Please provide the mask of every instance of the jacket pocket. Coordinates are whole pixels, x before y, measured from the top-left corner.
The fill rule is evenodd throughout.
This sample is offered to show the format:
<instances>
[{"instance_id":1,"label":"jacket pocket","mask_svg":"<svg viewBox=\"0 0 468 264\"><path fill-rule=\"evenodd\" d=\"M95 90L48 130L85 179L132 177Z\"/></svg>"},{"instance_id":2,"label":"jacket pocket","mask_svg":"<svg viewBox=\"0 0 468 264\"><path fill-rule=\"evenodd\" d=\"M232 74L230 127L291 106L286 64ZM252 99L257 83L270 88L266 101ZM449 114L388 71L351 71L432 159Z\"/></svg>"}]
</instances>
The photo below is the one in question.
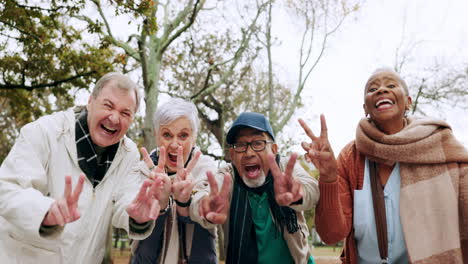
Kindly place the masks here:
<instances>
[{"instance_id":1,"label":"jacket pocket","mask_svg":"<svg viewBox=\"0 0 468 264\"><path fill-rule=\"evenodd\" d=\"M35 242L23 240L19 239L15 234L8 232L10 242L6 242L9 243L11 247L15 249L16 255L15 259L19 261L17 262L23 264L40 264L44 263L49 264L61 263L61 259L60 254L58 248L54 249L50 246L48 247L44 244L40 244L40 241Z\"/></svg>"}]
</instances>

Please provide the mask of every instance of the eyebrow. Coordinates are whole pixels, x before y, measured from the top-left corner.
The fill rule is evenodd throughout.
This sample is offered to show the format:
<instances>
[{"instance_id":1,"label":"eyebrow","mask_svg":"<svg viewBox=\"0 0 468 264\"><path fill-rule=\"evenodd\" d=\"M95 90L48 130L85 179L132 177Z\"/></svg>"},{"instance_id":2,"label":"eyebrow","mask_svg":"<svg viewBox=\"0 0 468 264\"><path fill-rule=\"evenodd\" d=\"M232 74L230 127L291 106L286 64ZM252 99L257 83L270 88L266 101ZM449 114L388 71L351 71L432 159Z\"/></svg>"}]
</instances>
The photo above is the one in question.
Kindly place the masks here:
<instances>
[{"instance_id":1,"label":"eyebrow","mask_svg":"<svg viewBox=\"0 0 468 264\"><path fill-rule=\"evenodd\" d=\"M107 102L111 104L111 106L113 106L114 108L115 105L112 101L106 98L107 99L103 99L103 102ZM122 111L127 112L133 113L131 109L130 108L126 108Z\"/></svg>"},{"instance_id":2,"label":"eyebrow","mask_svg":"<svg viewBox=\"0 0 468 264\"><path fill-rule=\"evenodd\" d=\"M399 81L392 77L383 77L381 78L385 81L393 81L397 82Z\"/></svg>"}]
</instances>

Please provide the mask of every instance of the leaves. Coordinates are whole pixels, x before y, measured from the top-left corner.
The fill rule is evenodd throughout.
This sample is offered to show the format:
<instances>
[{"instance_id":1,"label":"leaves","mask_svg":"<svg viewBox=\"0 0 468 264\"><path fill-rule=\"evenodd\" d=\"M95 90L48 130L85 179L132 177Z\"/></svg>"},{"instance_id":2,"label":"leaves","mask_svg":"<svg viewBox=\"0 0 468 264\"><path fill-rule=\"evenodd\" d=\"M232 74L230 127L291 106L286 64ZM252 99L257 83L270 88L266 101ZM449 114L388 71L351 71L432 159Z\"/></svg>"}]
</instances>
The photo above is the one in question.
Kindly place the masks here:
<instances>
[{"instance_id":1,"label":"leaves","mask_svg":"<svg viewBox=\"0 0 468 264\"><path fill-rule=\"evenodd\" d=\"M112 64L113 51L107 47L99 46L99 43L88 43L82 39L83 30L71 24L67 24L67 17L74 14L84 6L82 1L51 1L50 5L31 5L26 1L6 0L0 6L0 35L2 35L0 49L0 99L2 106L0 114L4 118L0 124L3 134L1 139L0 162L5 158L21 126L43 115L58 110L63 110L73 105L75 93L80 89L87 89L98 77L114 68Z\"/></svg>"}]
</instances>

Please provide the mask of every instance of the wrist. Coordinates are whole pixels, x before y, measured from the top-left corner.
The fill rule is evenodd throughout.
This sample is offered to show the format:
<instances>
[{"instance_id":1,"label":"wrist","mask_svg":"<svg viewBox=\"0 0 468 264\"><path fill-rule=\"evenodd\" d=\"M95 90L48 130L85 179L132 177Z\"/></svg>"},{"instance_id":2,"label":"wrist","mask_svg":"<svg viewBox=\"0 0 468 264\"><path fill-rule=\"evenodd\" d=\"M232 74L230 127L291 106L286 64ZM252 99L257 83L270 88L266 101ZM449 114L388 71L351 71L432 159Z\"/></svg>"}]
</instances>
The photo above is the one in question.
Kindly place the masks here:
<instances>
[{"instance_id":1,"label":"wrist","mask_svg":"<svg viewBox=\"0 0 468 264\"><path fill-rule=\"evenodd\" d=\"M176 199L174 199L175 202L177 206L185 208L190 206L192 200L192 196L190 196L189 200L185 202L181 202Z\"/></svg>"},{"instance_id":2,"label":"wrist","mask_svg":"<svg viewBox=\"0 0 468 264\"><path fill-rule=\"evenodd\" d=\"M167 213L170 209L171 207L172 201L171 197L168 198L164 206L162 203L161 208L159 212L160 215Z\"/></svg>"},{"instance_id":3,"label":"wrist","mask_svg":"<svg viewBox=\"0 0 468 264\"><path fill-rule=\"evenodd\" d=\"M319 179L319 181L327 183L332 183L336 181L337 179L337 175L335 174L320 174Z\"/></svg>"}]
</instances>

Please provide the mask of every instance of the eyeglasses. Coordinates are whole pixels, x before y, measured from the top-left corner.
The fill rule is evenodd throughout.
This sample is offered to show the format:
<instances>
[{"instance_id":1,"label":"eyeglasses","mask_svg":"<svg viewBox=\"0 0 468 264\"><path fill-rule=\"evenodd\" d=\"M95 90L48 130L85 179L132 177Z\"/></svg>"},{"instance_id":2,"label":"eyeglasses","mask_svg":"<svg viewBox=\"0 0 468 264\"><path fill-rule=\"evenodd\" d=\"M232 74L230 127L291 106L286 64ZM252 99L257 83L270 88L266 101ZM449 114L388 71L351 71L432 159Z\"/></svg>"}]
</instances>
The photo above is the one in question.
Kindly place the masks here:
<instances>
[{"instance_id":1,"label":"eyeglasses","mask_svg":"<svg viewBox=\"0 0 468 264\"><path fill-rule=\"evenodd\" d=\"M273 141L259 140L255 140L251 142L244 142L236 143L232 144L232 148L234 148L235 152L240 153L246 152L248 148L248 146L251 146L252 149L257 152L262 151L264 150L267 144L274 143Z\"/></svg>"}]
</instances>

